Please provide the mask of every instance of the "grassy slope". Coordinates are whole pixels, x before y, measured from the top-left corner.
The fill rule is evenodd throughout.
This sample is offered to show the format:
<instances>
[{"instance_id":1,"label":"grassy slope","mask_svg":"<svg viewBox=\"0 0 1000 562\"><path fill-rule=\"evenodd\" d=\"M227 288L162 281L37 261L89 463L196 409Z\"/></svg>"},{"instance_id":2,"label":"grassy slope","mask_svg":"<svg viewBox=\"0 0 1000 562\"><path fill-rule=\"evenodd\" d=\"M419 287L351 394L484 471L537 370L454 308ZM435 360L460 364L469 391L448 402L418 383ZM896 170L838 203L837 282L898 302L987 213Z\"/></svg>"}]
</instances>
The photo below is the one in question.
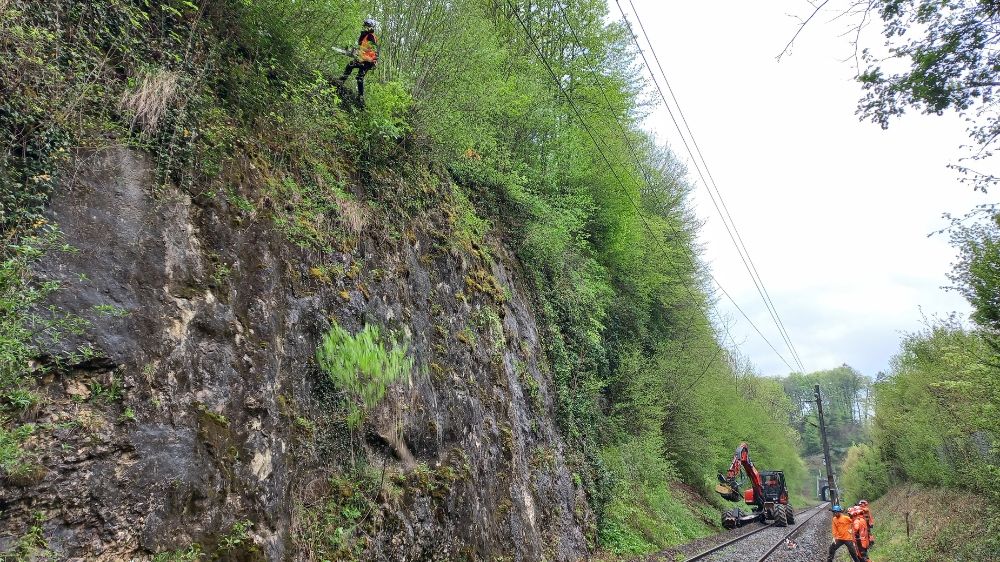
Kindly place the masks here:
<instances>
[{"instance_id":1,"label":"grassy slope","mask_svg":"<svg viewBox=\"0 0 1000 562\"><path fill-rule=\"evenodd\" d=\"M642 491L634 503L612 510L614 514L606 523L604 541L613 543L613 550L597 553L595 560L607 561L618 560L629 560L639 555L686 543L715 533L720 530L720 509L707 501L684 483L664 481L661 485Z\"/></svg>"},{"instance_id":2,"label":"grassy slope","mask_svg":"<svg viewBox=\"0 0 1000 562\"><path fill-rule=\"evenodd\" d=\"M908 485L892 489L886 496L872 503L877 543L872 552L872 559L877 562L986 561L1000 559L1000 523L991 514L990 503L984 499L962 491ZM910 537L906 532L906 515L908 511L910 522Z\"/></svg>"}]
</instances>

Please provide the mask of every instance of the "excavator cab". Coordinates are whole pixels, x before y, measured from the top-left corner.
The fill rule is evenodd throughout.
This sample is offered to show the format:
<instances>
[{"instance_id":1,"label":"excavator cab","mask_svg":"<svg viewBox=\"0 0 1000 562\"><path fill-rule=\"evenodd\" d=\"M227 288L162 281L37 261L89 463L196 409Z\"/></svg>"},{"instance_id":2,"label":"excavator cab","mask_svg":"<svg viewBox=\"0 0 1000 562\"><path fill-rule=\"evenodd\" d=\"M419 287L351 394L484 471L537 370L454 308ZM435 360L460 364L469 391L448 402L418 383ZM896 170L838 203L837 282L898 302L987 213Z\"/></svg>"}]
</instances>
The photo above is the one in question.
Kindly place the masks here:
<instances>
[{"instance_id":1,"label":"excavator cab","mask_svg":"<svg viewBox=\"0 0 1000 562\"><path fill-rule=\"evenodd\" d=\"M765 503L787 503L787 491L782 471L761 471L763 499Z\"/></svg>"}]
</instances>

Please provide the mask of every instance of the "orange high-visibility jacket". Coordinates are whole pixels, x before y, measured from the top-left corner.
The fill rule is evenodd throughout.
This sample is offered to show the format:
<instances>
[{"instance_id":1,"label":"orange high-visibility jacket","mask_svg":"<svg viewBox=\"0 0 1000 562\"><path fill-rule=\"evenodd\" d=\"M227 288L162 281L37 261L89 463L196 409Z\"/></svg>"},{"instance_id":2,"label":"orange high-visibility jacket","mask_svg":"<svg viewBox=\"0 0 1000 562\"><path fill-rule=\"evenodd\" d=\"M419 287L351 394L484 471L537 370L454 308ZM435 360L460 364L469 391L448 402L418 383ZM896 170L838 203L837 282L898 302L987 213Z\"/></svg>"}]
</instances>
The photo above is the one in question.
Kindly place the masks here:
<instances>
[{"instance_id":1,"label":"orange high-visibility jacket","mask_svg":"<svg viewBox=\"0 0 1000 562\"><path fill-rule=\"evenodd\" d=\"M838 514L835 513L832 520L832 531L834 540L840 540L853 541L854 539L852 524L852 519L847 515L842 513Z\"/></svg>"},{"instance_id":2,"label":"orange high-visibility jacket","mask_svg":"<svg viewBox=\"0 0 1000 562\"><path fill-rule=\"evenodd\" d=\"M869 528L873 525L873 519L870 510L868 506L863 506L862 509L864 517Z\"/></svg>"},{"instance_id":3,"label":"orange high-visibility jacket","mask_svg":"<svg viewBox=\"0 0 1000 562\"><path fill-rule=\"evenodd\" d=\"M376 36L372 32L364 31L360 36L358 42L359 47L357 57L360 62L364 62L377 63L378 55L378 41Z\"/></svg>"},{"instance_id":4,"label":"orange high-visibility jacket","mask_svg":"<svg viewBox=\"0 0 1000 562\"><path fill-rule=\"evenodd\" d=\"M870 541L869 539L868 524L864 516L862 515L857 517L853 521L853 529L856 541L860 546L866 549L869 547Z\"/></svg>"}]
</instances>

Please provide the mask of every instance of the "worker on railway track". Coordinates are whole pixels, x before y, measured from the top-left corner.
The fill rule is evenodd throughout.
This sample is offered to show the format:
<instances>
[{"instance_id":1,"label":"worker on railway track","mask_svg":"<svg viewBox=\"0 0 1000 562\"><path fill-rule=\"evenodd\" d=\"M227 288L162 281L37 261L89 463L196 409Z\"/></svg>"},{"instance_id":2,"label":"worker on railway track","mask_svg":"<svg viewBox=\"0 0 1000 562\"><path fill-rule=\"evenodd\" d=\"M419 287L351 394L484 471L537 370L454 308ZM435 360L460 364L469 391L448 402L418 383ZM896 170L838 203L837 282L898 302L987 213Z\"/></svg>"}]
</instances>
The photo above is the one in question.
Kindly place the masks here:
<instances>
[{"instance_id":1,"label":"worker on railway track","mask_svg":"<svg viewBox=\"0 0 1000 562\"><path fill-rule=\"evenodd\" d=\"M875 538L873 532L874 527L874 523L870 509L867 500L862 499L858 504L862 512L867 524L869 536L870 543L875 543Z\"/></svg>"},{"instance_id":2,"label":"worker on railway track","mask_svg":"<svg viewBox=\"0 0 1000 562\"><path fill-rule=\"evenodd\" d=\"M832 508L833 513L832 524L833 543L829 546L827 562L832 562L837 551L842 546L846 546L851 557L854 562L861 562L855 545L853 529L853 523L851 517L845 513L839 504L835 504Z\"/></svg>"},{"instance_id":3,"label":"worker on railway track","mask_svg":"<svg viewBox=\"0 0 1000 562\"><path fill-rule=\"evenodd\" d=\"M868 562L869 559L867 553L871 545L870 540L868 524L863 510L859 505L849 508L848 512L852 519L852 526L855 542L859 557L863 562Z\"/></svg>"}]
</instances>

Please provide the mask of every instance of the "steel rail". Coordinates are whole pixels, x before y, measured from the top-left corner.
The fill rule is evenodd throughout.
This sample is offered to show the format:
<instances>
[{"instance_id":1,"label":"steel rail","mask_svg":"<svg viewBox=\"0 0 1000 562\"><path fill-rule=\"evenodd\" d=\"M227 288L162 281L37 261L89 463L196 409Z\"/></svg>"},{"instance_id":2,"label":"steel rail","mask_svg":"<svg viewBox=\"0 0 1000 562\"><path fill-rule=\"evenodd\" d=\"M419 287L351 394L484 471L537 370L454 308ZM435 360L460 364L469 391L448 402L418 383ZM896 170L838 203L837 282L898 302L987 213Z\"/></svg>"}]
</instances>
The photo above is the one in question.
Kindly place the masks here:
<instances>
[{"instance_id":1,"label":"steel rail","mask_svg":"<svg viewBox=\"0 0 1000 562\"><path fill-rule=\"evenodd\" d=\"M699 553L692 557L684 561L686 562L693 562L701 560L710 555L747 538L777 526L773 522L772 524L763 526L756 530L746 533ZM790 534L784 536L778 544L766 553L765 556L756 562L762 561L781 545L785 539L795 532L799 530L804 523L808 521L822 510L822 508L829 504L825 503L808 509L816 511L794 525L795 527Z\"/></svg>"},{"instance_id":2,"label":"steel rail","mask_svg":"<svg viewBox=\"0 0 1000 562\"><path fill-rule=\"evenodd\" d=\"M788 539L793 535L802 529L805 524L815 516L822 512L822 508L829 503L824 503L817 507L816 511L804 520L800 521L791 531L786 534L773 546L755 562L763 562L772 554Z\"/></svg>"}]
</instances>

